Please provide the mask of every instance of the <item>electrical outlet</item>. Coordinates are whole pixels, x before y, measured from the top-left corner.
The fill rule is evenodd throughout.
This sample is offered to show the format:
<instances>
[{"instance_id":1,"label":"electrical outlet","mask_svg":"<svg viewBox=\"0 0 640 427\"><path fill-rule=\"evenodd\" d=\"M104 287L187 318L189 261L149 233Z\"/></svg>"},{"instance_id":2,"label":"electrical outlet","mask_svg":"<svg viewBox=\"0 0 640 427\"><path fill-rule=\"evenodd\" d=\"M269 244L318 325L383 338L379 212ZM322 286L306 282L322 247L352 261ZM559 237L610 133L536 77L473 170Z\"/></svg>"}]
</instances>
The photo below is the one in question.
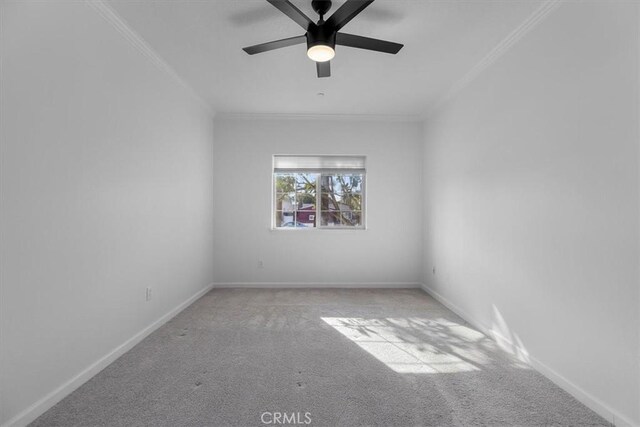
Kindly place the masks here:
<instances>
[{"instance_id":1,"label":"electrical outlet","mask_svg":"<svg viewBox=\"0 0 640 427\"><path fill-rule=\"evenodd\" d=\"M260 268L264 268L264 264L263 260L258 260L258 262L257 267Z\"/></svg>"},{"instance_id":2,"label":"electrical outlet","mask_svg":"<svg viewBox=\"0 0 640 427\"><path fill-rule=\"evenodd\" d=\"M152 298L152 289L151 287L147 287L146 290L146 301L150 301Z\"/></svg>"}]
</instances>

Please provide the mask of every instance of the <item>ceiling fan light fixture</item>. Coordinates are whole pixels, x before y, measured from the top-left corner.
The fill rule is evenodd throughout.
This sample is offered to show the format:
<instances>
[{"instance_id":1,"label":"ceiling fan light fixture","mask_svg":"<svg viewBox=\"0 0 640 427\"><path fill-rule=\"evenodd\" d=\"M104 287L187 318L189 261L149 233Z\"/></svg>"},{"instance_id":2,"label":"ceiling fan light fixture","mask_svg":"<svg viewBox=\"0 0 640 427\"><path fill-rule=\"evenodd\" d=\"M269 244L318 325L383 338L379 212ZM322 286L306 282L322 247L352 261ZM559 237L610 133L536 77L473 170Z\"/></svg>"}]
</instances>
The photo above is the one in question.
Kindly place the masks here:
<instances>
[{"instance_id":1,"label":"ceiling fan light fixture","mask_svg":"<svg viewBox=\"0 0 640 427\"><path fill-rule=\"evenodd\" d=\"M310 59L316 62L324 62L329 61L335 57L335 50L331 46L323 44L316 44L316 45L309 47L307 51L307 54Z\"/></svg>"}]
</instances>

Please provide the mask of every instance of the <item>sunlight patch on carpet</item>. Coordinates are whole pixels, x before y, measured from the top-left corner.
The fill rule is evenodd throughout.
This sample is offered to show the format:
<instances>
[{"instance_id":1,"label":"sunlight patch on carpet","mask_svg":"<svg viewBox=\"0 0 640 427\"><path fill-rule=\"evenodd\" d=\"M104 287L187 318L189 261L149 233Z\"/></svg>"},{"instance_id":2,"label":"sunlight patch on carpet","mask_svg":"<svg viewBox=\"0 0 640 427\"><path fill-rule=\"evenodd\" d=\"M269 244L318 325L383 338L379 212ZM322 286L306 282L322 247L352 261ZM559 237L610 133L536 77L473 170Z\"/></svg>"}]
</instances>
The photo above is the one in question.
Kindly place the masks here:
<instances>
[{"instance_id":1,"label":"sunlight patch on carpet","mask_svg":"<svg viewBox=\"0 0 640 427\"><path fill-rule=\"evenodd\" d=\"M374 319L335 317L323 317L322 320L388 367L398 373L417 374L455 373L477 371L485 364L491 363L491 359L479 349L478 342L487 338L479 332L465 326L443 319L434 320L417 318L390 318Z\"/></svg>"}]
</instances>

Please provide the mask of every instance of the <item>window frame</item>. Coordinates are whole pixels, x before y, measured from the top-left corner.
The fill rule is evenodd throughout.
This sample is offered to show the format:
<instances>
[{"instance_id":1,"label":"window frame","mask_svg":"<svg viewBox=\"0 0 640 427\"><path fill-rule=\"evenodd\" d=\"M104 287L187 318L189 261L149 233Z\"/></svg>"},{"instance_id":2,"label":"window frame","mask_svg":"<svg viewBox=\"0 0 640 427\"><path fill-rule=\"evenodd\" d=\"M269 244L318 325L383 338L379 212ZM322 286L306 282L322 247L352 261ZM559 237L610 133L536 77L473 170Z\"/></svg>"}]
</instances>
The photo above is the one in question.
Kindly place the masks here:
<instances>
[{"instance_id":1,"label":"window frame","mask_svg":"<svg viewBox=\"0 0 640 427\"><path fill-rule=\"evenodd\" d=\"M366 156L362 155L339 155L343 156L363 157L365 167L357 170L353 169L330 169L326 168L308 169L292 169L288 172L276 172L273 163L271 170L271 210L270 214L272 231L299 231L308 232L312 230L323 230L358 231L367 230L367 179ZM316 192L315 227L278 227L276 210L277 200L276 175L285 173L296 174L306 173L315 175ZM322 193L322 175L362 175L361 192L361 225L357 226L346 226L342 225L322 226L322 207L321 203ZM336 155L308 155L315 157L331 157ZM286 155L274 155L271 159L275 162L276 157ZM306 155L300 155L301 158Z\"/></svg>"}]
</instances>

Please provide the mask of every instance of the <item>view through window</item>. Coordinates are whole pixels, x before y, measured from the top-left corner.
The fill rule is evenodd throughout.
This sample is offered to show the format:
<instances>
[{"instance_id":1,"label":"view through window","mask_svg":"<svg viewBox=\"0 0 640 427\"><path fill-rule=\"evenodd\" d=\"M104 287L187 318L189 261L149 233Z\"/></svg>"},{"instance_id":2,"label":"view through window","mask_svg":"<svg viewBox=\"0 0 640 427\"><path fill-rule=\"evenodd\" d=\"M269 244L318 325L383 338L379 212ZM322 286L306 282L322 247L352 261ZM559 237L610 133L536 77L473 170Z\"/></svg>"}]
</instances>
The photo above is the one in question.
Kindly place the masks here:
<instances>
[{"instance_id":1,"label":"view through window","mask_svg":"<svg viewBox=\"0 0 640 427\"><path fill-rule=\"evenodd\" d=\"M363 156L274 156L274 228L364 228L364 199L365 173Z\"/></svg>"}]
</instances>

